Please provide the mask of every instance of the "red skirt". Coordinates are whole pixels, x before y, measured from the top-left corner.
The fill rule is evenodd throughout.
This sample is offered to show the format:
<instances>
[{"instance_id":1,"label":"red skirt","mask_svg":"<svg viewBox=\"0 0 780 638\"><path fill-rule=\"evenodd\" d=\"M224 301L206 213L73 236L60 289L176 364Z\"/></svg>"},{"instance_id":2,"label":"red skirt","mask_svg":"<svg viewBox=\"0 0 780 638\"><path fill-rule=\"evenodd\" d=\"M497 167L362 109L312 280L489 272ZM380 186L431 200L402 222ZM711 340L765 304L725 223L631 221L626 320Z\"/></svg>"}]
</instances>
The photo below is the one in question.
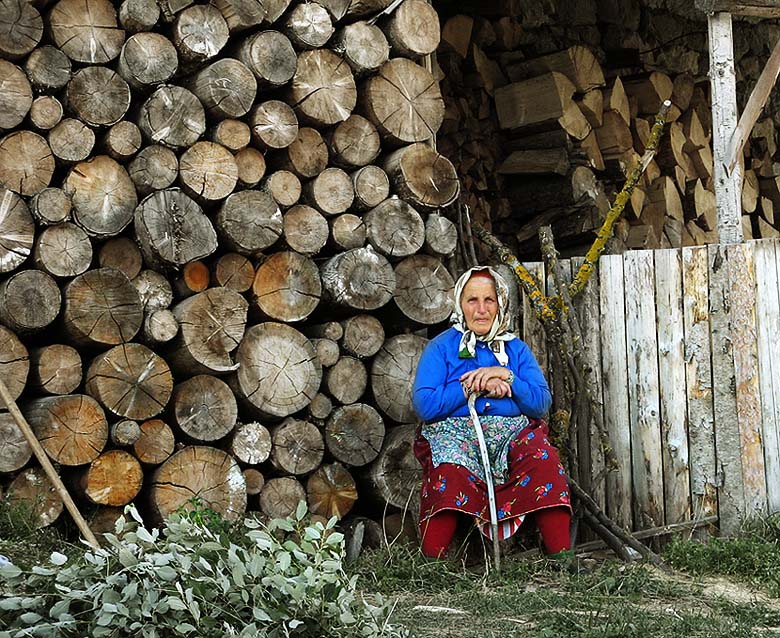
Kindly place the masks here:
<instances>
[{"instance_id":1,"label":"red skirt","mask_svg":"<svg viewBox=\"0 0 780 638\"><path fill-rule=\"evenodd\" d=\"M505 483L495 486L496 505L501 539L507 538L517 531L526 514L546 508L564 506L570 509L570 495L568 482L557 449L550 443L548 426L544 421L531 419L529 425L522 430L510 444L508 456L508 477ZM434 467L429 444L418 427L414 444L414 452L423 469L420 506L421 533L428 519L443 510L454 510L474 517L476 523L484 533L488 533L490 526L490 514L486 483L463 466L444 462Z\"/></svg>"}]
</instances>

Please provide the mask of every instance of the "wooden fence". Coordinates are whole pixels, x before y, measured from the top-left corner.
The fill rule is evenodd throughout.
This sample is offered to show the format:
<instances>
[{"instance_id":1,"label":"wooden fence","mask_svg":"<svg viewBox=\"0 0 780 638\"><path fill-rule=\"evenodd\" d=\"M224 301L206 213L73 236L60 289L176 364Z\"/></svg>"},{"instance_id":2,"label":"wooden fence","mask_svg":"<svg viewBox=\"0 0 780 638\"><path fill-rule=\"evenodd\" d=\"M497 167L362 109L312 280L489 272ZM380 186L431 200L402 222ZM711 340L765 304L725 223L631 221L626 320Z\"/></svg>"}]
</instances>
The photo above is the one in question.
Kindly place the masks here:
<instances>
[{"instance_id":1,"label":"wooden fence","mask_svg":"<svg viewBox=\"0 0 780 638\"><path fill-rule=\"evenodd\" d=\"M735 535L746 518L780 509L780 240L762 240L734 245L633 252L602 257L598 269L583 295L575 301L584 332L586 352L619 468L589 488L611 517L631 529L643 529L718 516L719 534ZM523 335L546 368L550 365L543 332L525 299ZM578 441L578 455L595 477L603 467L603 456L593 432ZM544 281L543 264L526 264ZM575 273L582 259L562 262Z\"/></svg>"}]
</instances>

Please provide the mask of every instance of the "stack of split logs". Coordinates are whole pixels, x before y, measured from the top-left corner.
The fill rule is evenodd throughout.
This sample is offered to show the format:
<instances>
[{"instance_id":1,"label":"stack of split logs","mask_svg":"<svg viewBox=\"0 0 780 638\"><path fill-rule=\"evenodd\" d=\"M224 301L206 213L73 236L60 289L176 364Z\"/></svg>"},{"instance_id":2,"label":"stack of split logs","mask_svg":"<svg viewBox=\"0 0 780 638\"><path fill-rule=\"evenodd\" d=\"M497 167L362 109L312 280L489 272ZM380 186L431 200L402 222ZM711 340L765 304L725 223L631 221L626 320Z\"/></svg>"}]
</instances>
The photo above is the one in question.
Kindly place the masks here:
<instances>
[{"instance_id":1,"label":"stack of split logs","mask_svg":"<svg viewBox=\"0 0 780 638\"><path fill-rule=\"evenodd\" d=\"M322 0L318 3L283 0L126 0L115 5L107 0L0 0L0 367L5 382L74 495L90 506L95 527L104 528L131 501L157 521L195 498L231 518L251 507L271 516L286 516L305 498L315 514L343 517L358 502L378 514L406 505L418 475L409 445L414 418L410 403L410 381L429 326L445 321L451 308L453 280L444 263L457 246L455 227L439 210L456 200L460 187L452 164L433 148L445 107L428 59L441 40L437 13L425 0ZM41 526L51 523L63 509L9 413L0 412L0 474L7 498L34 508Z\"/></svg>"},{"instance_id":2,"label":"stack of split logs","mask_svg":"<svg viewBox=\"0 0 780 638\"><path fill-rule=\"evenodd\" d=\"M660 149L636 188L617 236L617 249L675 247L716 242L716 211L712 173L711 114L708 79L657 71L602 67L592 48L580 44L539 57L528 57L520 48L525 36L519 22L508 16L494 21L457 14L445 21L438 58L447 109L438 148L453 159L462 181L465 200L478 222L491 223L495 232L524 256L538 255L538 228L551 223L558 246L574 251L591 243L626 175L644 151L655 116L666 98L673 103ZM777 164L773 162L776 135L773 120L768 117L757 124L747 149L743 207L744 237L776 237L779 230L773 214L780 204Z\"/></svg>"}]
</instances>

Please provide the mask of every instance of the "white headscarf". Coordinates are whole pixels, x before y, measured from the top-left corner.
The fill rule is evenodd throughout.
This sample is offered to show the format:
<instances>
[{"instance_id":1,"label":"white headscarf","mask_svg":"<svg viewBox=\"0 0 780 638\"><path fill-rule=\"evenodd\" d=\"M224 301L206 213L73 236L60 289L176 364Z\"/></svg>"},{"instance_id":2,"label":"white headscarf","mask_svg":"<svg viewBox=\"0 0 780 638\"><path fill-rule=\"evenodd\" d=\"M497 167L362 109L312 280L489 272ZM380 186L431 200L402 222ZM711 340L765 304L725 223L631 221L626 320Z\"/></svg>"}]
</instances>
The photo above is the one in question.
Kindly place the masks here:
<instances>
[{"instance_id":1,"label":"white headscarf","mask_svg":"<svg viewBox=\"0 0 780 638\"><path fill-rule=\"evenodd\" d=\"M454 298L454 308L450 319L455 329L462 333L458 356L462 358L476 358L476 341L486 342L493 352L501 365L506 366L508 361L504 343L517 337L509 331L511 320L508 312L509 304L509 289L504 279L492 268L485 266L478 266L469 269L460 276L455 285ZM466 284L473 273L478 271L487 271L494 279L496 291L498 309L490 330L484 335L477 335L467 327L464 314L461 305L461 297Z\"/></svg>"}]
</instances>

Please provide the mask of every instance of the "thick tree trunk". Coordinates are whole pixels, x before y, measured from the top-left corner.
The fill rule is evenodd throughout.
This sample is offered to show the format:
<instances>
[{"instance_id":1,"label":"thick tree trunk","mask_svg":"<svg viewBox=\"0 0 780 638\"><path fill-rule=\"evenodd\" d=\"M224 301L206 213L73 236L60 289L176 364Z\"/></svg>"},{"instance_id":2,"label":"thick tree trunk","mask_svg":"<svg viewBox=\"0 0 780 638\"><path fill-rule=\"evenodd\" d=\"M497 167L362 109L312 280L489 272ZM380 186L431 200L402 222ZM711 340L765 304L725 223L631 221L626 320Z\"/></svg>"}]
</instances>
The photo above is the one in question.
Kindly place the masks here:
<instances>
[{"instance_id":1,"label":"thick tree trunk","mask_svg":"<svg viewBox=\"0 0 780 638\"><path fill-rule=\"evenodd\" d=\"M156 310L168 308L171 304L173 300L172 288L169 280L159 273L152 270L143 270L134 278L132 282L137 291L145 312L150 313Z\"/></svg>"},{"instance_id":2,"label":"thick tree trunk","mask_svg":"<svg viewBox=\"0 0 780 638\"><path fill-rule=\"evenodd\" d=\"M31 124L36 128L43 131L47 131L55 127L62 119L64 112L62 104L59 100L51 96L40 96L34 100L30 108L29 115Z\"/></svg>"},{"instance_id":3,"label":"thick tree trunk","mask_svg":"<svg viewBox=\"0 0 780 638\"><path fill-rule=\"evenodd\" d=\"M14 191L24 196L30 196L34 195L50 184L55 166L55 162L50 148L44 138L37 134L30 131L23 130L11 133L0 139L0 186Z\"/></svg>"},{"instance_id":4,"label":"thick tree trunk","mask_svg":"<svg viewBox=\"0 0 780 638\"><path fill-rule=\"evenodd\" d=\"M109 267L121 271L131 280L135 279L139 274L143 266L143 259L137 244L130 239L125 237L120 237L109 240L102 245L98 254L98 263L101 268Z\"/></svg>"},{"instance_id":5,"label":"thick tree trunk","mask_svg":"<svg viewBox=\"0 0 780 638\"><path fill-rule=\"evenodd\" d=\"M179 325L173 313L167 309L158 309L150 312L145 315L142 329L143 339L145 343L151 347L159 346L173 340L178 333L179 329Z\"/></svg>"},{"instance_id":6,"label":"thick tree trunk","mask_svg":"<svg viewBox=\"0 0 780 638\"><path fill-rule=\"evenodd\" d=\"M118 56L125 39L125 32L118 26L116 11L112 3L107 0L61 0L54 7L49 15L48 24L54 42L72 61L90 64L105 64Z\"/></svg>"},{"instance_id":7,"label":"thick tree trunk","mask_svg":"<svg viewBox=\"0 0 780 638\"><path fill-rule=\"evenodd\" d=\"M317 49L324 46L333 34L334 30L331 19L328 13L320 4L313 2L299 3L288 13L284 25L285 32L295 46L299 49L305 50L310 49Z\"/></svg>"},{"instance_id":8,"label":"thick tree trunk","mask_svg":"<svg viewBox=\"0 0 780 638\"><path fill-rule=\"evenodd\" d=\"M35 225L26 202L17 194L0 186L0 210L3 214L3 223L0 227L0 273L11 272L23 263L32 252L35 233Z\"/></svg>"},{"instance_id":9,"label":"thick tree trunk","mask_svg":"<svg viewBox=\"0 0 780 638\"><path fill-rule=\"evenodd\" d=\"M238 118L247 114L254 103L257 92L257 81L252 71L244 64L238 60L231 58L222 58L212 63L200 71L189 81L188 86L203 104L207 115L213 119Z\"/></svg>"},{"instance_id":10,"label":"thick tree trunk","mask_svg":"<svg viewBox=\"0 0 780 638\"><path fill-rule=\"evenodd\" d=\"M389 59L390 49L386 36L380 28L373 24L364 21L360 21L344 26L336 35L333 41L333 48L343 56L356 76L360 77L376 71Z\"/></svg>"},{"instance_id":11,"label":"thick tree trunk","mask_svg":"<svg viewBox=\"0 0 780 638\"><path fill-rule=\"evenodd\" d=\"M228 149L214 142L198 141L181 155L179 163L180 170L179 179L184 191L198 201L208 203L222 200L232 193L238 181L238 168L235 159Z\"/></svg>"},{"instance_id":12,"label":"thick tree trunk","mask_svg":"<svg viewBox=\"0 0 780 638\"><path fill-rule=\"evenodd\" d=\"M221 13L227 24L231 34L260 25L266 17L265 3L260 0L214 0L212 3Z\"/></svg>"},{"instance_id":13,"label":"thick tree trunk","mask_svg":"<svg viewBox=\"0 0 780 638\"><path fill-rule=\"evenodd\" d=\"M293 172L286 170L279 170L269 175L263 182L263 190L269 193L281 208L285 209L294 205L299 201L302 189L300 180Z\"/></svg>"},{"instance_id":14,"label":"thick tree trunk","mask_svg":"<svg viewBox=\"0 0 780 638\"><path fill-rule=\"evenodd\" d=\"M142 135L140 130L136 124L127 120L123 120L113 125L106 134L101 143L102 149L113 159L119 162L127 162L138 152L142 145Z\"/></svg>"},{"instance_id":15,"label":"thick tree trunk","mask_svg":"<svg viewBox=\"0 0 780 638\"><path fill-rule=\"evenodd\" d=\"M145 196L155 191L165 189L172 185L178 175L178 158L172 150L158 145L151 145L142 149L128 166L129 174L139 194Z\"/></svg>"},{"instance_id":16,"label":"thick tree trunk","mask_svg":"<svg viewBox=\"0 0 780 638\"><path fill-rule=\"evenodd\" d=\"M228 252L222 255L217 261L212 273L213 285L222 286L240 293L245 292L250 289L254 281L255 271L253 266L249 259L242 255Z\"/></svg>"},{"instance_id":17,"label":"thick tree trunk","mask_svg":"<svg viewBox=\"0 0 780 638\"><path fill-rule=\"evenodd\" d=\"M312 180L303 186L303 193L306 201L326 216L331 216L343 213L350 208L354 199L354 192L352 180L341 168L331 167L322 171Z\"/></svg>"},{"instance_id":18,"label":"thick tree trunk","mask_svg":"<svg viewBox=\"0 0 780 638\"><path fill-rule=\"evenodd\" d=\"M119 10L119 20L121 25L127 32L134 33L151 31L157 23L160 18L161 13L160 8L155 0L123 0Z\"/></svg>"},{"instance_id":19,"label":"thick tree trunk","mask_svg":"<svg viewBox=\"0 0 780 638\"><path fill-rule=\"evenodd\" d=\"M159 143L174 149L189 147L197 141L205 131L205 112L198 98L185 88L172 85L162 85L142 104L136 121L145 137L154 144Z\"/></svg>"},{"instance_id":20,"label":"thick tree trunk","mask_svg":"<svg viewBox=\"0 0 780 638\"><path fill-rule=\"evenodd\" d=\"M132 447L140 438L142 433L139 423L133 420L127 419L124 419L112 424L109 429L109 436L112 443L118 447Z\"/></svg>"},{"instance_id":21,"label":"thick tree trunk","mask_svg":"<svg viewBox=\"0 0 780 638\"><path fill-rule=\"evenodd\" d=\"M226 22L219 10L211 5L193 5L180 12L176 17L172 31L172 40L179 53L180 59L187 62L198 63L208 60L216 56L229 40L229 30Z\"/></svg>"},{"instance_id":22,"label":"thick tree trunk","mask_svg":"<svg viewBox=\"0 0 780 638\"><path fill-rule=\"evenodd\" d=\"M5 0L0 7L0 55L9 60L22 58L31 52L39 43L43 35L43 21L38 10L29 3L23 0Z\"/></svg>"},{"instance_id":23,"label":"thick tree trunk","mask_svg":"<svg viewBox=\"0 0 780 638\"><path fill-rule=\"evenodd\" d=\"M441 32L438 14L435 8L425 0L406 0L393 12L388 20L385 30L394 55L412 58L417 58L434 53L439 45Z\"/></svg>"},{"instance_id":24,"label":"thick tree trunk","mask_svg":"<svg viewBox=\"0 0 780 638\"><path fill-rule=\"evenodd\" d=\"M338 343L334 340L326 338L315 338L310 340L315 349L318 360L323 367L330 367L336 364L339 359L340 353Z\"/></svg>"},{"instance_id":25,"label":"thick tree trunk","mask_svg":"<svg viewBox=\"0 0 780 638\"><path fill-rule=\"evenodd\" d=\"M86 160L93 151L96 139L94 131L78 119L70 118L64 118L48 132L48 141L52 155L63 164L69 164Z\"/></svg>"},{"instance_id":26,"label":"thick tree trunk","mask_svg":"<svg viewBox=\"0 0 780 638\"><path fill-rule=\"evenodd\" d=\"M23 65L30 82L35 89L42 91L57 91L65 87L71 76L71 61L59 48L49 45L44 45L33 50Z\"/></svg>"},{"instance_id":27,"label":"thick tree trunk","mask_svg":"<svg viewBox=\"0 0 780 638\"><path fill-rule=\"evenodd\" d=\"M296 137L281 153L282 165L290 170L302 179L314 178L326 169L328 161L328 147L321 135L316 129L308 127L300 127Z\"/></svg>"}]
</instances>

